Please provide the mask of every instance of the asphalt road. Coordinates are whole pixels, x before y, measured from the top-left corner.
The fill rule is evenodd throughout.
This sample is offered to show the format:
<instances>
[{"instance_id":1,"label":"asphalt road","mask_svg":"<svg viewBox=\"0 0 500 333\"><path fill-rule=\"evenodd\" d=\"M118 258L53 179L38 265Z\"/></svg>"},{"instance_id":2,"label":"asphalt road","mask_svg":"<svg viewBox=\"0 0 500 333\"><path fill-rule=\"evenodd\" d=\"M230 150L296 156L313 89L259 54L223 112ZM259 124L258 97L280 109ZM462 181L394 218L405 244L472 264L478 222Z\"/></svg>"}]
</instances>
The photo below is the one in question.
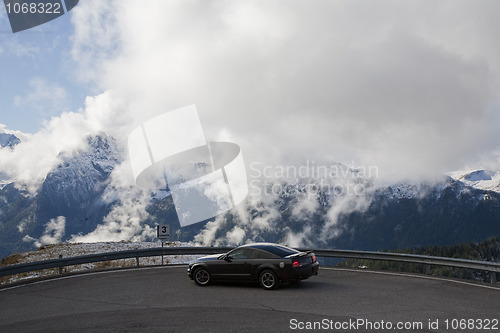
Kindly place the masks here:
<instances>
[{"instance_id":1,"label":"asphalt road","mask_svg":"<svg viewBox=\"0 0 500 333\"><path fill-rule=\"evenodd\" d=\"M495 327L495 321L500 320L500 288L485 287L436 279L369 272L321 268L319 275L295 285L289 285L273 291L266 291L256 285L218 284L202 287L197 286L187 278L185 267L158 267L97 273L61 278L0 290L0 332L245 332L305 332L315 324L319 331L366 332L500 332L500 322ZM474 319L466 329L460 329L460 320ZM478 330L479 324L487 324L486 318L492 320L489 330Z\"/></svg>"}]
</instances>

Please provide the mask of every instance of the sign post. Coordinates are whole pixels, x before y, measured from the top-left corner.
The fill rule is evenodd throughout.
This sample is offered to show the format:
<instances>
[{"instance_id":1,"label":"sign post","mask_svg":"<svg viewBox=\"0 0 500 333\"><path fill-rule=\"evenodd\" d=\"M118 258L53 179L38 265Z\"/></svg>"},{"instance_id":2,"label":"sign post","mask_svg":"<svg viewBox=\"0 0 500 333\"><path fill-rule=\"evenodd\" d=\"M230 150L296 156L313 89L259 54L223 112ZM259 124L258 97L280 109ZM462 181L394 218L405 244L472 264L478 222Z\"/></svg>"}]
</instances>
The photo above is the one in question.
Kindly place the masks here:
<instances>
[{"instance_id":1,"label":"sign post","mask_svg":"<svg viewBox=\"0 0 500 333\"><path fill-rule=\"evenodd\" d=\"M161 241L162 245L162 249L164 246L164 242L169 238L170 234L170 225L158 225L157 228L157 236ZM162 262L161 264L163 267L164 263L164 257L162 253Z\"/></svg>"}]
</instances>

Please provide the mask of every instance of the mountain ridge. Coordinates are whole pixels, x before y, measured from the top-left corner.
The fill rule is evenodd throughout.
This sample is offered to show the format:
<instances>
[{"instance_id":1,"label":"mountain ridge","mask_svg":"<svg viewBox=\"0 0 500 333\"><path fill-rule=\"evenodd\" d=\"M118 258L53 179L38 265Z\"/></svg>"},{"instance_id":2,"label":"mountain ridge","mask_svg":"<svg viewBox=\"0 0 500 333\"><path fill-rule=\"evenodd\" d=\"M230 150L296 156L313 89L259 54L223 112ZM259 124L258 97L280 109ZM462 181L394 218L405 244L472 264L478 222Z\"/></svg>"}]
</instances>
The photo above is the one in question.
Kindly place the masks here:
<instances>
[{"instance_id":1,"label":"mountain ridge","mask_svg":"<svg viewBox=\"0 0 500 333\"><path fill-rule=\"evenodd\" d=\"M338 164L335 168L348 168L330 179L330 185L320 187L322 180L308 179L298 180L294 183L279 180L281 192L258 201L247 199L244 205L216 218L185 228L180 227L171 197L152 196L141 224L153 228L160 222L171 224L171 240L192 241L205 245L231 245L253 241L274 241L296 246L306 246L368 250L386 250L477 241L500 236L500 192L481 188L486 181L496 180L498 172L476 171L460 173L458 177L448 176L437 182L401 182L382 187L374 185L371 179L364 178L356 169ZM2 185L0 192L0 256L32 249L43 238L62 242L70 240L74 235L85 235L96 230L119 202L107 192L119 191L109 187L111 174L125 159L115 139L103 133L85 137L85 147L71 153L61 152L60 161L47 175L37 194L28 193L14 182ZM347 188L340 186L346 182L364 189L361 193L344 193ZM316 190L310 192L316 183ZM49 229L57 227L62 230Z\"/></svg>"}]
</instances>

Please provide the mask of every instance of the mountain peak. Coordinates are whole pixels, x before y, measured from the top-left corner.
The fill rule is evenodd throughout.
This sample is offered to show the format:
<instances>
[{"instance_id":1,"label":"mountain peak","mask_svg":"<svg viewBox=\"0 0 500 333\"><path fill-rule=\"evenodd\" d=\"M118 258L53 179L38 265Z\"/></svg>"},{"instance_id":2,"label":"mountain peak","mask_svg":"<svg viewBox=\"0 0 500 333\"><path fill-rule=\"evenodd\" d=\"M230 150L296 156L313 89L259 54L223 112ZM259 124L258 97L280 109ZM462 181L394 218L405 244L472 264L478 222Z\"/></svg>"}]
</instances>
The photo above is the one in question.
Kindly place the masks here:
<instances>
[{"instance_id":1,"label":"mountain peak","mask_svg":"<svg viewBox=\"0 0 500 333\"><path fill-rule=\"evenodd\" d=\"M500 172L491 171L489 170L480 169L476 170L467 172L457 172L451 175L454 178L466 184L467 185L478 189L490 191L500 192Z\"/></svg>"},{"instance_id":2,"label":"mountain peak","mask_svg":"<svg viewBox=\"0 0 500 333\"><path fill-rule=\"evenodd\" d=\"M0 148L8 147L9 148L13 149L16 145L20 143L21 141L18 137L13 134L7 133L0 133Z\"/></svg>"}]
</instances>

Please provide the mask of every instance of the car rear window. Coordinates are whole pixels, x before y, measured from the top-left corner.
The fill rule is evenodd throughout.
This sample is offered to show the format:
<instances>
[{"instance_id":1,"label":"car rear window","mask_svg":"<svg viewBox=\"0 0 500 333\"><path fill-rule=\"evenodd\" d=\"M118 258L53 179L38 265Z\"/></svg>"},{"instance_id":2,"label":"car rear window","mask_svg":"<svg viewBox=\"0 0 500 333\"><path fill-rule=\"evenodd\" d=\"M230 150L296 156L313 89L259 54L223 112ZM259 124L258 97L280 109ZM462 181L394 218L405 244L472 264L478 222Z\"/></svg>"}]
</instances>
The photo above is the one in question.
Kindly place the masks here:
<instances>
[{"instance_id":1,"label":"car rear window","mask_svg":"<svg viewBox=\"0 0 500 333\"><path fill-rule=\"evenodd\" d=\"M291 255L299 253L297 250L280 245L270 245L262 248L262 249L277 255L282 258Z\"/></svg>"}]
</instances>

